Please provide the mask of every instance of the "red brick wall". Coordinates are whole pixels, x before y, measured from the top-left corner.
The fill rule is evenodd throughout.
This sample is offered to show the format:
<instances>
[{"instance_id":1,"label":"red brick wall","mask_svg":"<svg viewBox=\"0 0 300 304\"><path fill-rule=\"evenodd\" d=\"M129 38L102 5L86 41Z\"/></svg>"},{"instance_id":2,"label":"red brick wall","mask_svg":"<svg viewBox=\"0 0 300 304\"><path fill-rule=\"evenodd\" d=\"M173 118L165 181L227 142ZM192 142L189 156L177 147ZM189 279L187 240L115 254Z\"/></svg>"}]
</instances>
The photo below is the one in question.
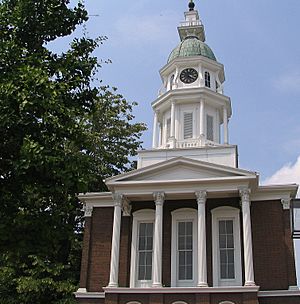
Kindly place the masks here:
<instances>
[{"instance_id":1,"label":"red brick wall","mask_svg":"<svg viewBox=\"0 0 300 304\"><path fill-rule=\"evenodd\" d=\"M257 285L261 287L261 290L274 290L287 289L291 285L296 285L294 260L293 253L293 244L288 224L289 220L288 215L288 211L283 211L282 205L280 201L267 201L265 202L253 202L251 208L251 209L253 243L254 265L255 280Z\"/></svg>"},{"instance_id":2,"label":"red brick wall","mask_svg":"<svg viewBox=\"0 0 300 304\"><path fill-rule=\"evenodd\" d=\"M293 249L293 243L290 236L289 217L289 211L283 211L280 201L268 202L253 202L251 208L253 239L253 250L254 256L255 278L257 285L261 286L261 290L269 290L286 289L291 285L296 285L295 271ZM84 282L87 282L87 287L88 291L102 291L102 286L107 286L109 279L111 242L113 222L113 208L94 208L92 218L87 220L86 224L84 242L82 268L80 287L86 287ZM187 200L183 201L166 201L164 205L163 234L163 283L167 288L171 283L171 212L176 209L181 208L192 208L197 209L197 205L195 200ZM128 287L130 276L130 258L132 217L122 217L120 249L120 263L119 278L120 286ZM207 246L208 280L209 286L212 286L212 261L211 226L211 209L225 205L239 208L239 198L229 198L227 199L209 199L207 202L207 211L206 215L207 219L206 227L207 231ZM138 210L147 208L154 209L155 207L153 202L139 202L133 204L133 212ZM242 231L241 232L241 242L243 242ZM91 231L91 235L88 239L89 231ZM87 256L89 261L87 266ZM90 250L86 250L89 246Z\"/></svg>"},{"instance_id":3,"label":"red brick wall","mask_svg":"<svg viewBox=\"0 0 300 304\"><path fill-rule=\"evenodd\" d=\"M107 286L109 281L110 262L111 246L112 233L113 221L113 216L114 208L94 208L92 218L92 233L90 241L91 242L91 246L89 258L88 281L87 290L91 292L97 292L102 291L102 287Z\"/></svg>"}]
</instances>

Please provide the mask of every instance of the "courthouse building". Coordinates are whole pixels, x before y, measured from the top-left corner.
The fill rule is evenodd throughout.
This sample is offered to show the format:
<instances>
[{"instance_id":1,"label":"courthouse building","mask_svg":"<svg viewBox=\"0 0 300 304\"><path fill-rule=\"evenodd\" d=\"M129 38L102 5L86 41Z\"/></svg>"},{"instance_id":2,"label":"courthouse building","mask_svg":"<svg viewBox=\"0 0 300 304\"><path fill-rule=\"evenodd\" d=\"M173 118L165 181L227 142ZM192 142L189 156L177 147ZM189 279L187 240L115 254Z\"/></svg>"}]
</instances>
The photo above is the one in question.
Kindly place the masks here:
<instances>
[{"instance_id":1,"label":"courthouse building","mask_svg":"<svg viewBox=\"0 0 300 304\"><path fill-rule=\"evenodd\" d=\"M213 52L205 42L204 27L192 0L183 22L178 27L180 42L171 53L165 66L160 71L163 85L156 100L152 104L154 120L152 149L139 151L137 169L127 173L112 177L105 181L110 193L89 193L79 196L85 204L85 225L81 271L80 287L75 294L78 303L87 304L277 304L300 304L300 293L297 287L293 241L291 232L290 209L291 200L296 196L298 185L260 186L258 173L238 168L237 146L229 143L228 123L232 115L231 99L223 93L225 77L223 65L218 62Z\"/></svg>"}]
</instances>

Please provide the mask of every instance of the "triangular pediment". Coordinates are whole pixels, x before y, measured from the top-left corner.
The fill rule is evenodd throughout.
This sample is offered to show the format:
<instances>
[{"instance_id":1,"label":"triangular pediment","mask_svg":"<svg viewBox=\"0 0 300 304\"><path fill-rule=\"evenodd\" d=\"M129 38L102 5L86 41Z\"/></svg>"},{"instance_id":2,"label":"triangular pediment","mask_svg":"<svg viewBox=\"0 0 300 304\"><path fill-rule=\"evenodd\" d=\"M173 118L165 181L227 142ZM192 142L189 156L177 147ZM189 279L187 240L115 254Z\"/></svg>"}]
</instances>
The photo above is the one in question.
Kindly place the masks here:
<instances>
[{"instance_id":1,"label":"triangular pediment","mask_svg":"<svg viewBox=\"0 0 300 304\"><path fill-rule=\"evenodd\" d=\"M156 181L160 182L169 181L167 182L177 181L196 180L227 179L241 177L252 177L257 175L252 172L210 163L179 157L150 166L139 169L108 179L106 184L112 184L116 182L120 183L121 182L127 183L134 182L142 182L140 181L149 182Z\"/></svg>"}]
</instances>

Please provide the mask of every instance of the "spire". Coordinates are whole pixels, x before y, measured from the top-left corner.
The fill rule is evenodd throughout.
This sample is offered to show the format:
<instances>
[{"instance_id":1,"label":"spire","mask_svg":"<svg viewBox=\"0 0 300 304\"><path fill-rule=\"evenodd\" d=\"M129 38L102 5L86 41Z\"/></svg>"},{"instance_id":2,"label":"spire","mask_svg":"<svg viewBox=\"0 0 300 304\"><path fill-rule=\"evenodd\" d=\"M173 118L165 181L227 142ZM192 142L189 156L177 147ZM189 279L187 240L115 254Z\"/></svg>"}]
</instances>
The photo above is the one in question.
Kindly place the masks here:
<instances>
[{"instance_id":1,"label":"spire","mask_svg":"<svg viewBox=\"0 0 300 304\"><path fill-rule=\"evenodd\" d=\"M196 4L192 1L194 0L190 0L189 5L189 11L194 11L195 5Z\"/></svg>"}]
</instances>

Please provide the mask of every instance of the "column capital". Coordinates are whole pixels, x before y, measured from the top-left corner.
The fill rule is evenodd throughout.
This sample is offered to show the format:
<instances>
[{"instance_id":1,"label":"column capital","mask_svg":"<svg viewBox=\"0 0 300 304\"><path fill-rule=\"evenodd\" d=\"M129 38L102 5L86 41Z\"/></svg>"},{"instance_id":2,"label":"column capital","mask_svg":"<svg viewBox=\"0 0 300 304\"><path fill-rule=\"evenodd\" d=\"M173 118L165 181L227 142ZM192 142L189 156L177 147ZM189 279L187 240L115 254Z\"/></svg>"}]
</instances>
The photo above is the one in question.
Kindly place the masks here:
<instances>
[{"instance_id":1,"label":"column capital","mask_svg":"<svg viewBox=\"0 0 300 304\"><path fill-rule=\"evenodd\" d=\"M92 215L93 210L93 206L91 205L85 205L84 208L84 217L91 217Z\"/></svg>"},{"instance_id":2,"label":"column capital","mask_svg":"<svg viewBox=\"0 0 300 304\"><path fill-rule=\"evenodd\" d=\"M118 193L114 193L113 196L114 206L121 207L122 207L123 198L123 194Z\"/></svg>"},{"instance_id":3,"label":"column capital","mask_svg":"<svg viewBox=\"0 0 300 304\"><path fill-rule=\"evenodd\" d=\"M123 199L122 204L123 217L124 216L130 216L131 214L132 206L130 205L130 201L127 199Z\"/></svg>"},{"instance_id":4,"label":"column capital","mask_svg":"<svg viewBox=\"0 0 300 304\"><path fill-rule=\"evenodd\" d=\"M239 194L242 200L242 202L250 202L250 198L251 190L249 189L240 189L239 192Z\"/></svg>"},{"instance_id":5,"label":"column capital","mask_svg":"<svg viewBox=\"0 0 300 304\"><path fill-rule=\"evenodd\" d=\"M291 203L291 199L289 198L284 198L286 199L281 199L282 207L283 205L283 210L289 210L290 208Z\"/></svg>"},{"instance_id":6,"label":"column capital","mask_svg":"<svg viewBox=\"0 0 300 304\"><path fill-rule=\"evenodd\" d=\"M207 191L205 190L199 190L201 191L196 191L195 194L197 199L197 203L200 204L205 204L206 202L207 195Z\"/></svg>"},{"instance_id":7,"label":"column capital","mask_svg":"<svg viewBox=\"0 0 300 304\"><path fill-rule=\"evenodd\" d=\"M165 193L163 192L154 192L153 195L155 204L158 205L163 205L165 198Z\"/></svg>"}]
</instances>

